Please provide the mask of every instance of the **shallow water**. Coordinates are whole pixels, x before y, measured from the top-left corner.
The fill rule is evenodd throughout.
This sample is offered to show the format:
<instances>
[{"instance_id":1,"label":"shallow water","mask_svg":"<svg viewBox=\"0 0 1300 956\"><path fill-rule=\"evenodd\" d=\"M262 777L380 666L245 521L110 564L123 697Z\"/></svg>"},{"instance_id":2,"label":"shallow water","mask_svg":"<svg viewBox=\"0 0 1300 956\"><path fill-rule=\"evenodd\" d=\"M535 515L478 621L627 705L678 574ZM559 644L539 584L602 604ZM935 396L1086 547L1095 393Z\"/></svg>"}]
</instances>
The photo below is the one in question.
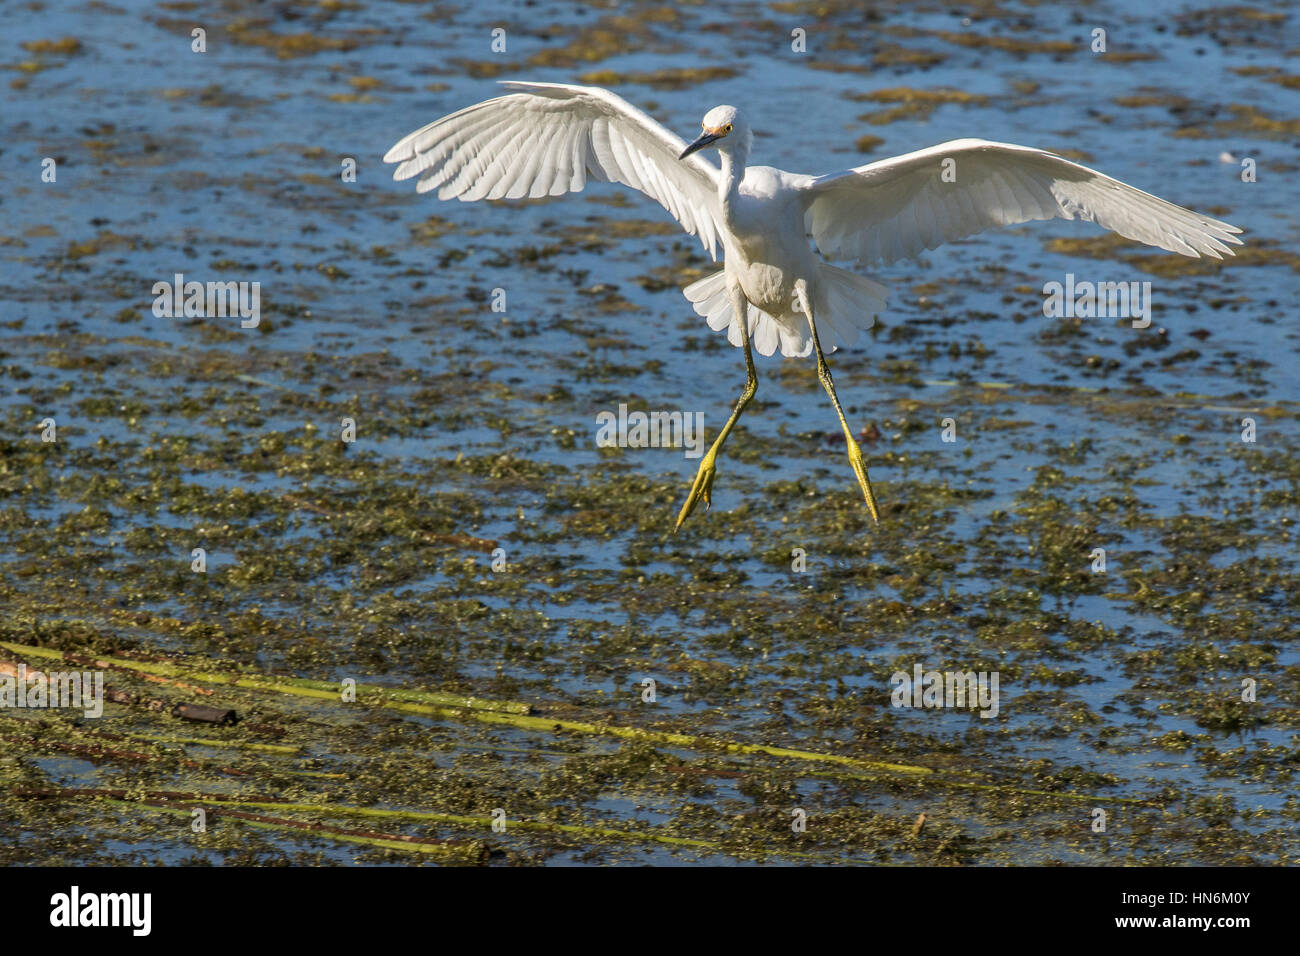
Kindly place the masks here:
<instances>
[{"instance_id":1,"label":"shallow water","mask_svg":"<svg viewBox=\"0 0 1300 956\"><path fill-rule=\"evenodd\" d=\"M245 717L237 728L205 728L113 702L100 722L0 711L0 828L32 836L0 847L5 861L411 862L422 855L223 820L197 838L183 818L88 800L15 797L30 787L236 793L298 803L510 818L505 834L472 823L370 822L370 829L484 842L497 862L1295 863L1300 676L1297 640L1297 324L1294 312L1300 33L1285 8L1100 3L1083 12L1021 4L884 6L866 15L849 3L586 7L551 2L448 8L412 3L49 4L5 10L0 113L6 188L0 196L0 412L6 421L0 488L0 640L97 655L162 653L314 679L436 689L526 702L546 718L708 737L694 744L531 729L221 687L216 697ZM721 458L712 510L671 531L697 463L677 448L598 449L596 413L619 407L701 413L711 439L744 380L740 354L695 316L678 289L717 266L655 204L615 185L545 202L441 203L391 179L379 156L410 129L495 93L494 78L606 84L684 135L718 102L743 106L756 126L755 162L819 173L966 136L1046 147L1245 230L1247 245L1227 264L1181 259L1073 222L1037 223L980 235L869 273L891 288L889 309L866 338L830 359L851 423L882 436L863 445L884 513L877 527L865 513L811 362L759 357L760 390ZM999 716L890 707L891 673L923 668L1000 673ZM1070 274L1086 280L1152 282L1154 321L1044 319L1042 286ZM189 279L260 281L262 320L155 318L150 288L178 271ZM709 750L721 740L925 767L925 780L811 760ZM144 735L148 760L69 755L92 731ZM109 683L171 701L194 693L113 670ZM554 823L654 833L695 847L556 830ZM300 749L290 756L239 749L274 739ZM1108 30L1109 54L1087 51L1094 26ZM207 53L189 51L193 26L207 29ZM1258 182L1242 183L1239 160L1257 160ZM207 549L207 574L189 570L194 547ZM793 28L807 30L807 54L790 52ZM44 156L57 159L57 183L40 181ZM357 442L338 441L343 417L356 421ZM790 832L794 806L808 812L807 832ZM44 418L57 420L58 442L39 440ZM1240 702L1245 677L1258 681L1258 701ZM1091 828L1097 806L1112 814L1105 834ZM506 290L506 314L490 311L491 290ZM489 49L497 26L507 28L507 53ZM932 105L914 91L958 91Z\"/></svg>"}]
</instances>

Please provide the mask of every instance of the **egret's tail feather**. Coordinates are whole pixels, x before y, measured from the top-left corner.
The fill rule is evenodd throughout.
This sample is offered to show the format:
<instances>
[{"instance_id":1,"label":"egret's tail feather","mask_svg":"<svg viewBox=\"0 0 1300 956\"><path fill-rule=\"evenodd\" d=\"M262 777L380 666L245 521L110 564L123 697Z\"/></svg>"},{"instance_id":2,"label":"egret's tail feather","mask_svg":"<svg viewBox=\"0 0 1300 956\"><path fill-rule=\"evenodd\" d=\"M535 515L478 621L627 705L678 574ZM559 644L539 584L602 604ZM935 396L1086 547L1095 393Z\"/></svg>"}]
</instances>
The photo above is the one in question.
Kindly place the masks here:
<instances>
[{"instance_id":1,"label":"egret's tail feather","mask_svg":"<svg viewBox=\"0 0 1300 956\"><path fill-rule=\"evenodd\" d=\"M834 351L836 337L846 346L855 345L860 331L871 327L877 314L883 311L888 292L885 287L874 281L822 262L814 284L814 311L824 351ZM748 307L748 329L753 346L761 355L769 356L779 349L786 357L804 357L812 352L812 339L804 316L794 313L777 318L757 308L751 303ZM742 344L740 329L732 310L725 271L719 271L697 281L682 291L697 313L705 317L710 328L718 331L727 328L729 342L738 347Z\"/></svg>"},{"instance_id":2,"label":"egret's tail feather","mask_svg":"<svg viewBox=\"0 0 1300 956\"><path fill-rule=\"evenodd\" d=\"M685 296L691 301L696 312L705 317L709 327L716 331L727 329L729 342L736 347L743 345L739 325L734 315L728 291L725 271L719 271L695 282L683 290ZM758 309L751 302L748 306L748 330L753 346L761 355L769 356L780 346L784 349L787 334L772 316Z\"/></svg>"}]
</instances>

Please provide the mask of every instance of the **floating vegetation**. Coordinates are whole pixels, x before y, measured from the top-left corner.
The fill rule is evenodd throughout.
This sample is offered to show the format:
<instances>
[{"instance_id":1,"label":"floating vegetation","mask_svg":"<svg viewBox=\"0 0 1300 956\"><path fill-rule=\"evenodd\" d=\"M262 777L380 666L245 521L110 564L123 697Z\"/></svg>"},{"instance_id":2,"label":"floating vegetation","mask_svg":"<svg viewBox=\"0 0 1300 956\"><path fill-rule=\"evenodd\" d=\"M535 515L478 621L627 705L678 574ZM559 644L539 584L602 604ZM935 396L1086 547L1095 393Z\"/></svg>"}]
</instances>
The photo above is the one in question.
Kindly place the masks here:
<instances>
[{"instance_id":1,"label":"floating vegetation","mask_svg":"<svg viewBox=\"0 0 1300 956\"><path fill-rule=\"evenodd\" d=\"M702 67L698 68L665 69L641 73L622 73L611 70L594 71L582 74L579 79L582 83L610 87L628 84L645 85L660 89L679 89L707 82L731 78L738 75L738 71L730 67Z\"/></svg>"},{"instance_id":2,"label":"floating vegetation","mask_svg":"<svg viewBox=\"0 0 1300 956\"><path fill-rule=\"evenodd\" d=\"M83 48L82 43L77 37L66 36L58 40L43 40L22 42L20 46L29 52L39 54L73 55L81 52Z\"/></svg>"},{"instance_id":3,"label":"floating vegetation","mask_svg":"<svg viewBox=\"0 0 1300 956\"><path fill-rule=\"evenodd\" d=\"M192 23L176 4L143 15L124 3L79 6L77 36L50 36L51 5L13 8L4 105L12 154L55 160L58 182L21 184L5 197L0 492L0 700L22 672L102 674L103 716L74 707L0 707L0 832L0 863L22 865L707 863L1214 865L1298 864L1300 435L1294 323L1286 309L1300 261L1289 245L1297 90L1276 12L1229 6L1179 14L1162 40L1097 56L1068 7L914 11L838 0L767 4L759 12L647 2L578 15L546 3L494 53L497 10L443 6L233 2L207 12L209 59L190 55ZM874 526L842 464L844 441L809 362L759 360L759 392L720 465L713 509L674 536L671 525L696 465L680 447L596 447L599 412L698 412L711 436L744 378L738 352L694 314L679 289L719 268L651 204L596 184L577 201L414 205L378 165L389 136L487 96L495 77L609 83L683 134L716 99L748 106L775 165L833 169L889 154L875 124L917 122L888 136L901 150L973 134L1051 148L1250 229L1231 262L1154 254L1084 223L1025 223L871 272L892 290L888 309L858 342L829 360L884 506ZM151 286L179 271L200 280L260 280L263 322L153 316ZM1069 272L1093 281L1153 281L1151 327L1116 318L1045 318L1043 286ZM895 682L915 669L1000 676L1000 708L894 706ZM1198 67L1222 73L1203 103L1166 77ZM1259 184L1241 181L1243 158L1259 159ZM1122 10L1127 32L1155 21ZM839 108L805 108L820 90Z\"/></svg>"},{"instance_id":4,"label":"floating vegetation","mask_svg":"<svg viewBox=\"0 0 1300 956\"><path fill-rule=\"evenodd\" d=\"M985 95L956 90L924 90L908 88L887 88L864 93L852 92L846 95L851 100L901 104L890 109L868 113L857 118L862 121L883 125L900 120L928 117L939 105L956 104L972 106L986 106L990 99Z\"/></svg>"}]
</instances>

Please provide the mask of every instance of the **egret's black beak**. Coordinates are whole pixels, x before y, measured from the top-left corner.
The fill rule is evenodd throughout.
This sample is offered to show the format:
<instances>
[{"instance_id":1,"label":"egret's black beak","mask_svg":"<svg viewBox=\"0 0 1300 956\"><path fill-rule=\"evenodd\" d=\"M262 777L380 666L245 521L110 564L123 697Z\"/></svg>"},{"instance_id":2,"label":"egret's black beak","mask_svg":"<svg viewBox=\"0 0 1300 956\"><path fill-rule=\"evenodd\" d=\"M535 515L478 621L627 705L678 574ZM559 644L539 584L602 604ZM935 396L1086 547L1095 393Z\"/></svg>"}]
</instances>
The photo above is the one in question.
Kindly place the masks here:
<instances>
[{"instance_id":1,"label":"egret's black beak","mask_svg":"<svg viewBox=\"0 0 1300 956\"><path fill-rule=\"evenodd\" d=\"M719 139L722 135L715 133L705 132L688 146L679 156L679 160L683 160L690 155Z\"/></svg>"}]
</instances>

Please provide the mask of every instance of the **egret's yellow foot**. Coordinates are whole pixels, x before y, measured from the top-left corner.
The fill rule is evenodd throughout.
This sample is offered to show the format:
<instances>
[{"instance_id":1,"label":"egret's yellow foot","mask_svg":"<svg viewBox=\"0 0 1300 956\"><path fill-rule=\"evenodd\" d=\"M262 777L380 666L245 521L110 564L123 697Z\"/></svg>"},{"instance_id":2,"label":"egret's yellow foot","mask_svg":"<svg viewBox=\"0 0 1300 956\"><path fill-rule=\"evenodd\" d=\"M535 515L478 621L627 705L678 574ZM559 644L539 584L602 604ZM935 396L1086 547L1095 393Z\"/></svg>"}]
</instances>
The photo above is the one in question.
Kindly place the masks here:
<instances>
[{"instance_id":1,"label":"egret's yellow foot","mask_svg":"<svg viewBox=\"0 0 1300 956\"><path fill-rule=\"evenodd\" d=\"M857 478L867 505L875 522L879 523L879 514L877 504L868 475L864 457L856 440L850 435L846 434L849 460Z\"/></svg>"},{"instance_id":2,"label":"egret's yellow foot","mask_svg":"<svg viewBox=\"0 0 1300 956\"><path fill-rule=\"evenodd\" d=\"M801 278L794 286L801 310L808 319L818 365L818 377L834 408L845 436L849 460L857 478L869 510L875 522L879 522L878 506L868 477L865 460L848 424L836 393L830 369L825 360L813 315L806 284Z\"/></svg>"},{"instance_id":3,"label":"egret's yellow foot","mask_svg":"<svg viewBox=\"0 0 1300 956\"><path fill-rule=\"evenodd\" d=\"M752 355L748 322L741 321L738 325L746 365L747 381L729 417L712 445L701 461L691 489L677 519L674 531L677 532L701 499L705 502L706 510L711 506L711 491L716 472L715 462L717 456L742 413L757 392L757 377ZM748 304L738 284L729 283L728 290L734 315L747 316Z\"/></svg>"},{"instance_id":4,"label":"egret's yellow foot","mask_svg":"<svg viewBox=\"0 0 1300 956\"><path fill-rule=\"evenodd\" d=\"M715 449L711 449L701 461L691 489L676 521L675 532L679 530L701 499L705 502L707 511L711 506L711 490L716 473L715 460Z\"/></svg>"}]
</instances>

